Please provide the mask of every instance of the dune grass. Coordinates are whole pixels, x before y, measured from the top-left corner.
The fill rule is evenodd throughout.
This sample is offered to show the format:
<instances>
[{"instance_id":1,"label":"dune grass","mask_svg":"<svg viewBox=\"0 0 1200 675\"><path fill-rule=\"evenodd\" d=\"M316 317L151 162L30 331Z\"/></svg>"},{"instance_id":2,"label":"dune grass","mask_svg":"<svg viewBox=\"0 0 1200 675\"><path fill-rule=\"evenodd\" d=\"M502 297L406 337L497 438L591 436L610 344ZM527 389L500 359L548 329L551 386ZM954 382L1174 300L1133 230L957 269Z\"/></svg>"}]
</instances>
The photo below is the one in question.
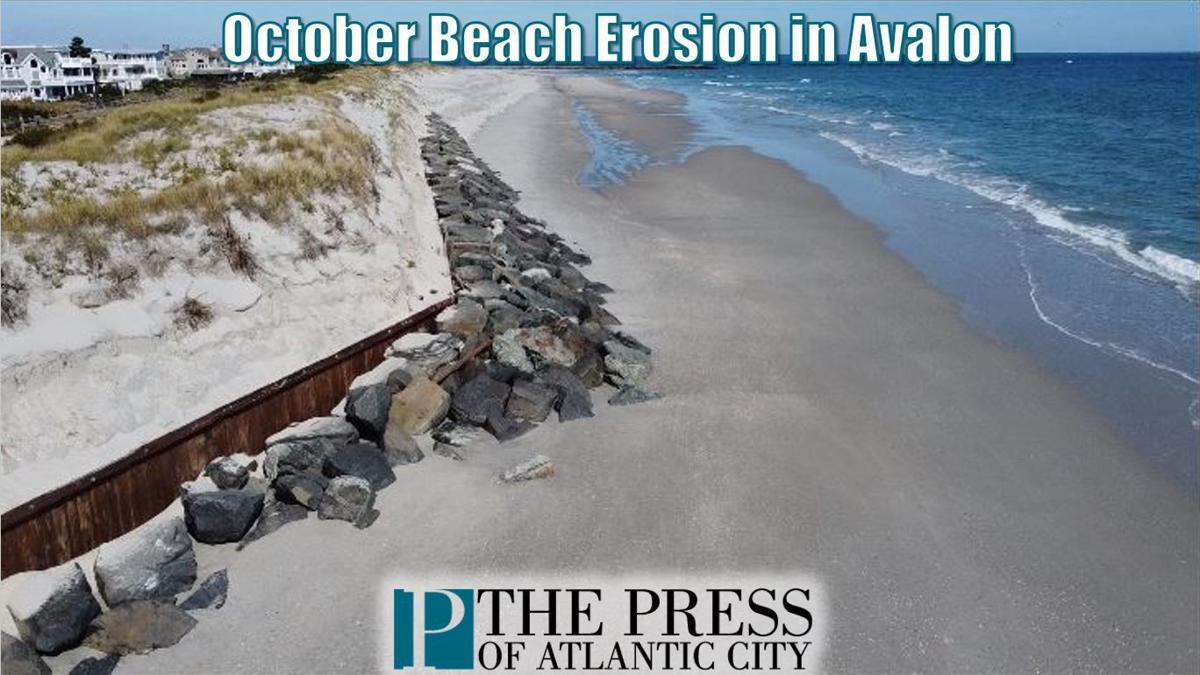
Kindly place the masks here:
<instances>
[{"instance_id":1,"label":"dune grass","mask_svg":"<svg viewBox=\"0 0 1200 675\"><path fill-rule=\"evenodd\" d=\"M59 194L44 208L29 212L10 208L5 215L5 230L12 233L38 232L67 234L83 229L118 230L134 237L147 236L173 226L180 215L210 226L221 224L230 208L278 224L290 214L292 206L316 194L346 195L361 201L374 200L373 173L378 160L373 143L348 122L332 116L309 124L304 132L274 135L268 143L274 160L266 166L222 164L218 176L187 174L182 181L145 196L131 190L116 191L103 198L69 192Z\"/></svg>"},{"instance_id":2,"label":"dune grass","mask_svg":"<svg viewBox=\"0 0 1200 675\"><path fill-rule=\"evenodd\" d=\"M387 73L386 69L362 67L339 71L318 82L305 82L292 78L243 83L212 90L211 95L150 101L115 108L92 120L64 129L42 145L32 148L9 144L0 157L0 171L10 172L24 162L64 160L82 163L112 161L122 141L143 132L162 130L168 138L177 138L203 114L222 108L277 102L297 96L304 96L331 102L338 92L358 93L365 92L378 85Z\"/></svg>"}]
</instances>

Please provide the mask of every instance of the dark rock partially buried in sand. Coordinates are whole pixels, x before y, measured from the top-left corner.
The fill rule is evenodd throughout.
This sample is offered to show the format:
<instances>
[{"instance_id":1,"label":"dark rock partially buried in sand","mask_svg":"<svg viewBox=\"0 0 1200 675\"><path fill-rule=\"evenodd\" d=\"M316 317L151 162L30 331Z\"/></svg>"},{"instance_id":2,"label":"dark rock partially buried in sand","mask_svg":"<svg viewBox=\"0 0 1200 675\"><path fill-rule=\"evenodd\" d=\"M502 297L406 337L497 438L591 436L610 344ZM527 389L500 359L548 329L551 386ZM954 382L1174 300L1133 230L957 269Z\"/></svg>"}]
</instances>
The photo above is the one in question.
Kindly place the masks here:
<instances>
[{"instance_id":1,"label":"dark rock partially buried in sand","mask_svg":"<svg viewBox=\"0 0 1200 675\"><path fill-rule=\"evenodd\" d=\"M310 471L301 473L280 475L273 483L276 497L282 501L293 504L299 505L309 510L317 510L321 499L329 480L321 474Z\"/></svg>"},{"instance_id":2,"label":"dark rock partially buried in sand","mask_svg":"<svg viewBox=\"0 0 1200 675\"><path fill-rule=\"evenodd\" d=\"M17 638L6 633L1 633L2 642L0 646L0 671L5 675L50 675L51 670L34 648Z\"/></svg>"},{"instance_id":3,"label":"dark rock partially buried in sand","mask_svg":"<svg viewBox=\"0 0 1200 675\"><path fill-rule=\"evenodd\" d=\"M355 476L366 480L372 489L377 491L386 487L395 481L395 475L383 453L375 446L368 443L359 443L343 449L326 459L324 470L325 475L330 478L342 476ZM329 487L324 491L329 495Z\"/></svg>"},{"instance_id":4,"label":"dark rock partially buried in sand","mask_svg":"<svg viewBox=\"0 0 1200 675\"><path fill-rule=\"evenodd\" d=\"M180 609L187 611L202 609L218 609L222 607L226 600L229 586L227 569L220 569L208 576L188 598L179 604Z\"/></svg>"},{"instance_id":5,"label":"dark rock partially buried in sand","mask_svg":"<svg viewBox=\"0 0 1200 675\"><path fill-rule=\"evenodd\" d=\"M268 480L274 480L281 475L292 474L299 474L313 471L320 472L326 458L336 452L340 446L327 438L315 438L280 443L268 446L263 465L264 474Z\"/></svg>"},{"instance_id":6,"label":"dark rock partially buried in sand","mask_svg":"<svg viewBox=\"0 0 1200 675\"><path fill-rule=\"evenodd\" d=\"M289 523L306 519L310 511L302 505L286 503L272 498L268 498L252 530L238 543L237 550L242 550L251 543L274 532Z\"/></svg>"},{"instance_id":7,"label":"dark rock partially buried in sand","mask_svg":"<svg viewBox=\"0 0 1200 675\"><path fill-rule=\"evenodd\" d=\"M224 490L187 494L182 499L188 531L194 539L203 543L218 544L238 541L246 534L263 506L264 495L260 490Z\"/></svg>"},{"instance_id":8,"label":"dark rock partially buried in sand","mask_svg":"<svg viewBox=\"0 0 1200 675\"><path fill-rule=\"evenodd\" d=\"M523 380L516 380L513 384L508 400L506 410L508 415L517 419L538 422L544 421L558 399L559 393L555 388Z\"/></svg>"},{"instance_id":9,"label":"dark rock partially buried in sand","mask_svg":"<svg viewBox=\"0 0 1200 675\"><path fill-rule=\"evenodd\" d=\"M608 399L608 404L617 406L636 404L659 399L663 397L661 393L638 386L627 386L621 388L618 392Z\"/></svg>"},{"instance_id":10,"label":"dark rock partially buried in sand","mask_svg":"<svg viewBox=\"0 0 1200 675\"><path fill-rule=\"evenodd\" d=\"M319 439L325 439L337 445L345 445L358 440L358 430L344 418L333 416L316 417L291 425L283 430L267 438L265 445L269 447L278 443L291 442Z\"/></svg>"},{"instance_id":11,"label":"dark rock partially buried in sand","mask_svg":"<svg viewBox=\"0 0 1200 675\"><path fill-rule=\"evenodd\" d=\"M350 522L361 528L369 526L379 514L373 510L375 493L368 481L359 477L346 475L335 478L331 481L317 515L322 519L338 519Z\"/></svg>"},{"instance_id":12,"label":"dark rock partially buried in sand","mask_svg":"<svg viewBox=\"0 0 1200 675\"><path fill-rule=\"evenodd\" d=\"M121 656L117 654L110 654L101 658L91 657L86 658L79 662L70 670L69 675L111 675L115 670L120 660Z\"/></svg>"},{"instance_id":13,"label":"dark rock partially buried in sand","mask_svg":"<svg viewBox=\"0 0 1200 675\"><path fill-rule=\"evenodd\" d=\"M415 439L409 434L395 426L388 425L382 441L383 452L386 462L392 467L419 462L424 458L424 454Z\"/></svg>"},{"instance_id":14,"label":"dark rock partially buried in sand","mask_svg":"<svg viewBox=\"0 0 1200 675\"><path fill-rule=\"evenodd\" d=\"M140 654L176 644L197 624L196 620L170 601L135 601L112 609L95 619L91 625L91 631L85 641L86 646L110 654Z\"/></svg>"},{"instance_id":15,"label":"dark rock partially buried in sand","mask_svg":"<svg viewBox=\"0 0 1200 675\"><path fill-rule=\"evenodd\" d=\"M93 618L100 614L101 609L80 566L73 562L58 567L34 573L23 581L9 598L7 605L21 639L39 652L45 654L55 654L79 643Z\"/></svg>"},{"instance_id":16,"label":"dark rock partially buried in sand","mask_svg":"<svg viewBox=\"0 0 1200 675\"><path fill-rule=\"evenodd\" d=\"M170 598L190 588L195 581L197 565L191 538L182 518L174 517L149 523L114 541L102 545L97 552L94 569L99 594L110 607L134 600L162 599Z\"/></svg>"},{"instance_id":17,"label":"dark rock partially buried in sand","mask_svg":"<svg viewBox=\"0 0 1200 675\"><path fill-rule=\"evenodd\" d=\"M454 394L451 401L451 408L456 419L482 425L493 415L502 413L509 393L509 387L485 374L479 374L461 386Z\"/></svg>"}]
</instances>

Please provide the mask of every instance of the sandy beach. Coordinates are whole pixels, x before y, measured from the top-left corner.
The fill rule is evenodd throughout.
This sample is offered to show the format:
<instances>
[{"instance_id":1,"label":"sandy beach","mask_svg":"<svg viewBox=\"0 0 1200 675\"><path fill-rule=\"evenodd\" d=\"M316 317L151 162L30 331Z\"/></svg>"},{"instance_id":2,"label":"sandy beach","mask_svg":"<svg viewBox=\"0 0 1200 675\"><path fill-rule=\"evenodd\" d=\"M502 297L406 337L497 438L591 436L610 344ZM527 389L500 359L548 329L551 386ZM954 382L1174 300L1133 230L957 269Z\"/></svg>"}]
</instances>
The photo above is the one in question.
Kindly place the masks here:
<instances>
[{"instance_id":1,"label":"sandy beach","mask_svg":"<svg viewBox=\"0 0 1200 675\"><path fill-rule=\"evenodd\" d=\"M379 520L367 531L315 519L285 528L245 550L196 545L202 573L228 566L231 596L223 609L197 612L200 623L179 645L121 661L120 672L369 672L390 638L378 615L390 583L409 574L550 571L576 573L753 570L805 572L823 580L831 639L820 667L833 672L984 672L1085 671L1194 672L1200 665L1200 515L1193 501L1116 437L1076 391L964 324L956 304L885 247L877 230L787 165L736 146L698 151L682 163L643 169L621 186L589 191L575 181L590 152L571 106L583 104L605 128L667 157L686 145L691 128L675 95L624 88L606 80L474 71L426 77L419 91L522 196L520 205L592 255L591 277L615 288L607 307L654 350L661 400L627 408L597 404L596 418L570 424L547 424L512 442L477 447L462 464L436 455L398 471L396 484L378 496ZM554 479L517 487L496 484L495 472L536 452L552 457L559 468ZM516 88L523 91L485 120L463 98ZM79 653L49 660L69 669Z\"/></svg>"}]
</instances>

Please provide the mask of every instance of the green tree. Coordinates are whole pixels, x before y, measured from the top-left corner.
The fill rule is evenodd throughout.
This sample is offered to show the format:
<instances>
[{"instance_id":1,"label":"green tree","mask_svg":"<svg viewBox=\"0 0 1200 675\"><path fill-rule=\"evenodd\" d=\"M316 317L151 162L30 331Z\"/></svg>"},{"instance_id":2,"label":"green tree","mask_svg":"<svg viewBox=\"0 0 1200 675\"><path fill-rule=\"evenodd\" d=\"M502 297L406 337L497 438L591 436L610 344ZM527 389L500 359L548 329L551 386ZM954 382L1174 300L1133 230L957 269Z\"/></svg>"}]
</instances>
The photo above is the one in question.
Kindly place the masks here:
<instances>
[{"instance_id":1,"label":"green tree","mask_svg":"<svg viewBox=\"0 0 1200 675\"><path fill-rule=\"evenodd\" d=\"M76 36L71 39L69 47L69 56L74 57L87 57L91 55L92 49L89 47L85 46L83 37Z\"/></svg>"}]
</instances>

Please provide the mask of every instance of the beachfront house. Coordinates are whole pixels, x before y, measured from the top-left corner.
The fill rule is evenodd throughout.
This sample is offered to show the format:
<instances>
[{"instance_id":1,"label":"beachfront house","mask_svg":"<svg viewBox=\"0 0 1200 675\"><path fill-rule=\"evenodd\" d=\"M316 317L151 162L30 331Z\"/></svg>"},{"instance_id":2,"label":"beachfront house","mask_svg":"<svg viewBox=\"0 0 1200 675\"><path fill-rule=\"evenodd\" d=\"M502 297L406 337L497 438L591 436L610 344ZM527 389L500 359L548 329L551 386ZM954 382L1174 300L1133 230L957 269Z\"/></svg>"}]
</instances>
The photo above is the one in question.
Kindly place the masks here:
<instances>
[{"instance_id":1,"label":"beachfront house","mask_svg":"<svg viewBox=\"0 0 1200 675\"><path fill-rule=\"evenodd\" d=\"M165 44L162 49L156 51L142 50L94 50L91 55L98 72L98 80L101 85L112 85L125 92L142 90L146 82L168 78L168 66L167 55L170 48Z\"/></svg>"},{"instance_id":2,"label":"beachfront house","mask_svg":"<svg viewBox=\"0 0 1200 675\"><path fill-rule=\"evenodd\" d=\"M47 101L59 100L80 94L95 93L96 83L93 63L91 57L71 57L65 49L49 47L0 47L0 99Z\"/></svg>"},{"instance_id":3,"label":"beachfront house","mask_svg":"<svg viewBox=\"0 0 1200 675\"><path fill-rule=\"evenodd\" d=\"M171 78L183 78L195 76L223 76L232 78L257 77L275 73L286 73L295 70L292 63L284 61L274 64L265 64L255 61L244 64L233 64L224 59L220 49L216 47L194 47L170 51L168 63L168 72Z\"/></svg>"}]
</instances>

